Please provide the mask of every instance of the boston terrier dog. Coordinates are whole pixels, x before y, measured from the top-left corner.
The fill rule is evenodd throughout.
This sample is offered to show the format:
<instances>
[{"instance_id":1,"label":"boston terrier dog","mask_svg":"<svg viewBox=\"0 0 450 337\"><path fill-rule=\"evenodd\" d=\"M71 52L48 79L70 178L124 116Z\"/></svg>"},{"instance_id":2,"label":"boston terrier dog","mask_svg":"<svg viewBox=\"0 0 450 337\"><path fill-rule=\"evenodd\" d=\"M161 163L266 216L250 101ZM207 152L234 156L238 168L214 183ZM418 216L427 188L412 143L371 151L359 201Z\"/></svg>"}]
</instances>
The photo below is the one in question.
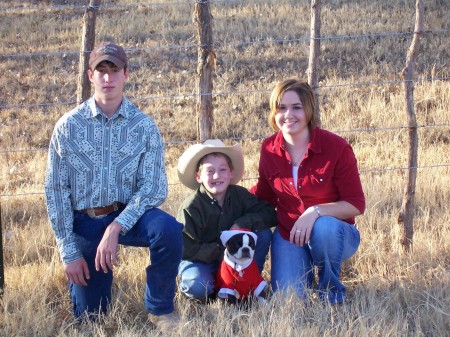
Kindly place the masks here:
<instances>
[{"instance_id":1,"label":"boston terrier dog","mask_svg":"<svg viewBox=\"0 0 450 337\"><path fill-rule=\"evenodd\" d=\"M248 300L252 295L262 302L266 302L266 293L267 283L262 277L255 261L253 258L257 239L256 234L246 229L235 229L233 230L223 231L220 238L225 248L224 254L224 258L216 275L216 286L218 298L233 304Z\"/></svg>"}]
</instances>

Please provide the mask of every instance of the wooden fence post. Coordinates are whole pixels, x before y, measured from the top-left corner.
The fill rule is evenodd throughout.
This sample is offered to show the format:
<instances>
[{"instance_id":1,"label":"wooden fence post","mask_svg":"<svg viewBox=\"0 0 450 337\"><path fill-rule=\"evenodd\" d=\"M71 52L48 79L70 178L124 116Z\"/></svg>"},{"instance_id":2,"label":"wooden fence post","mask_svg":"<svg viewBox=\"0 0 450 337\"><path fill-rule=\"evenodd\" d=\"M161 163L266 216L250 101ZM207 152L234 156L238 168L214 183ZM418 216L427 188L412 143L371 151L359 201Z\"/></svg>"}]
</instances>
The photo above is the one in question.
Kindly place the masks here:
<instances>
[{"instance_id":1,"label":"wooden fence post","mask_svg":"<svg viewBox=\"0 0 450 337\"><path fill-rule=\"evenodd\" d=\"M316 107L314 119L315 119L317 125L320 125L320 118L319 95L318 90L320 66L319 63L320 50L321 20L321 5L320 0L311 0L311 10L310 14L311 18L310 37L310 49L308 67L307 72L308 78L308 82L314 91L315 95L315 103Z\"/></svg>"},{"instance_id":2,"label":"wooden fence post","mask_svg":"<svg viewBox=\"0 0 450 337\"><path fill-rule=\"evenodd\" d=\"M86 7L83 19L83 26L81 47L79 55L79 70L77 88L77 104L81 103L90 97L91 85L87 73L89 66L89 53L94 48L95 42L95 29L96 17L101 0L90 0L90 4Z\"/></svg>"},{"instance_id":3,"label":"wooden fence post","mask_svg":"<svg viewBox=\"0 0 450 337\"><path fill-rule=\"evenodd\" d=\"M0 296L2 296L4 288L4 265L3 246L2 227L2 219L1 204L1 200L0 202Z\"/></svg>"},{"instance_id":4,"label":"wooden fence post","mask_svg":"<svg viewBox=\"0 0 450 337\"><path fill-rule=\"evenodd\" d=\"M213 50L212 23L212 18L210 8L210 3L207 1L197 1L195 5L194 20L197 29L198 59L197 73L198 77L197 92L197 139L202 141L211 138L213 119L213 107L212 98L213 82L212 78L216 63L216 56Z\"/></svg>"},{"instance_id":5,"label":"wooden fence post","mask_svg":"<svg viewBox=\"0 0 450 337\"><path fill-rule=\"evenodd\" d=\"M416 19L413 39L406 58L406 65L402 72L404 79L406 108L407 112L409 140L410 139L408 165L409 169L407 173L407 183L404 194L402 205L398 219L398 223L403 225L402 243L406 251L410 251L412 247L414 230L413 226L414 214L414 206L416 183L418 156L418 142L417 125L414 107L414 98L413 94L414 88L413 78L415 57L418 49L419 40L423 30L423 7L422 0L416 0Z\"/></svg>"}]
</instances>

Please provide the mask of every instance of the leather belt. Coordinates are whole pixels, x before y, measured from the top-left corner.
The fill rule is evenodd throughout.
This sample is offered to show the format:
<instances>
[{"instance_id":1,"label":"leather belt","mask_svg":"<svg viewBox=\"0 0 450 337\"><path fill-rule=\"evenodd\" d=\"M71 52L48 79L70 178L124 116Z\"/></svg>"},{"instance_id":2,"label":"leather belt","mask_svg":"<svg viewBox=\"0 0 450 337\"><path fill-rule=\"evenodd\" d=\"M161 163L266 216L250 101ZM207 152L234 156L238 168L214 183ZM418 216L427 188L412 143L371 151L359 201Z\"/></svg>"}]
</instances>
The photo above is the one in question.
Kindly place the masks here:
<instances>
[{"instance_id":1,"label":"leather belt","mask_svg":"<svg viewBox=\"0 0 450 337\"><path fill-rule=\"evenodd\" d=\"M92 218L107 215L115 211L126 205L120 202L115 202L112 204L107 206L94 208L90 208L81 210L79 211L87 214Z\"/></svg>"}]
</instances>

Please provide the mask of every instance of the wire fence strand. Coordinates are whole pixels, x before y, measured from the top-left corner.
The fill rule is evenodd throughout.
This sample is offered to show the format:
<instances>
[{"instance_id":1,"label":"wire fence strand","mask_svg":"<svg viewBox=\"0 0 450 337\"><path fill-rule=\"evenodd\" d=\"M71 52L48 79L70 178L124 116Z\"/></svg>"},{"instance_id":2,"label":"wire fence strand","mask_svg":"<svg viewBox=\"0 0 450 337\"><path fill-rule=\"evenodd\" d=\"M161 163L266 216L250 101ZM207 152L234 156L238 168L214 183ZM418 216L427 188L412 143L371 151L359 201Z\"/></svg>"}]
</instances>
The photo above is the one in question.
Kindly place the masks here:
<instances>
[{"instance_id":1,"label":"wire fence strand","mask_svg":"<svg viewBox=\"0 0 450 337\"><path fill-rule=\"evenodd\" d=\"M359 172L360 174L373 173L381 173L393 171L400 171L424 169L428 169L445 168L450 169L450 162L445 164L429 165L424 166L408 167L388 167L382 168L360 169ZM0 194L0 197L8 198L9 197L21 197L28 196L45 195L45 192L29 192L25 193L5 194ZM258 179L257 177L245 177L240 181L254 181ZM177 186L182 185L181 181L176 183L168 183L169 186Z\"/></svg>"},{"instance_id":2,"label":"wire fence strand","mask_svg":"<svg viewBox=\"0 0 450 337\"><path fill-rule=\"evenodd\" d=\"M88 8L104 9L116 9L144 7L175 6L183 6L188 5L192 6L197 3L201 4L205 4L210 3L210 4L219 3L235 3L242 2L242 0L206 0L202 1L185 1L163 2L140 3L118 4L102 4L98 6L84 5L64 5L42 6L24 7L26 6L6 7L0 7L0 12L16 12L20 11L35 12L39 11L43 12L56 11L61 11L84 10Z\"/></svg>"},{"instance_id":3,"label":"wire fence strand","mask_svg":"<svg viewBox=\"0 0 450 337\"><path fill-rule=\"evenodd\" d=\"M178 45L156 46L141 48L124 48L128 53L141 52L151 52L161 50L186 49L191 49L202 47L213 47L217 48L224 47L236 47L258 45L265 44L269 45L276 44L308 42L313 38L309 37L303 37L299 38L279 39L268 39L256 41L217 42L213 43L210 45L200 45L196 44ZM387 32L383 33L374 33L358 34L335 36L323 36L318 38L314 38L316 40L341 40L345 39L374 38L397 36L412 36L415 32ZM81 52L78 50L67 50L65 51L48 51L28 53L20 53L0 54L0 58L9 58L32 57L46 56L65 55L77 55ZM444 30L430 30L422 32L422 34L434 34L449 33L450 29ZM90 53L90 50L84 50L83 53Z\"/></svg>"},{"instance_id":4,"label":"wire fence strand","mask_svg":"<svg viewBox=\"0 0 450 337\"><path fill-rule=\"evenodd\" d=\"M267 89L257 89L253 90L227 91L200 94L194 93L170 95L154 95L142 97L127 97L133 101L163 100L170 99L179 99L194 98L204 96L216 96L239 95L257 93L268 93L271 91ZM417 83L426 82L449 81L450 77L445 77L437 78L431 77L433 78L418 78L414 80L395 80L364 82L354 82L325 85L320 85L317 89L325 89L340 88L358 86L379 86L396 84L395 85L411 82ZM76 104L76 101L69 101L67 102L53 102L29 104L7 105L0 105L0 109L25 109L43 107L52 107Z\"/></svg>"},{"instance_id":5,"label":"wire fence strand","mask_svg":"<svg viewBox=\"0 0 450 337\"><path fill-rule=\"evenodd\" d=\"M372 128L359 129L347 130L329 130L337 134L354 133L368 133L388 131L396 131L400 130L409 129L409 126L392 126L394 127ZM43 152L49 151L47 147L43 148L21 149L0 149L0 154L24 153ZM250 140L254 141L259 140L263 140L267 136L253 136L251 137L236 137L222 138L222 140L227 141L243 141ZM165 147L175 146L185 144L192 144L197 142L197 140L174 140L170 141L164 142ZM450 127L450 122L446 123L442 123L422 125L417 125L416 128L427 128Z\"/></svg>"}]
</instances>

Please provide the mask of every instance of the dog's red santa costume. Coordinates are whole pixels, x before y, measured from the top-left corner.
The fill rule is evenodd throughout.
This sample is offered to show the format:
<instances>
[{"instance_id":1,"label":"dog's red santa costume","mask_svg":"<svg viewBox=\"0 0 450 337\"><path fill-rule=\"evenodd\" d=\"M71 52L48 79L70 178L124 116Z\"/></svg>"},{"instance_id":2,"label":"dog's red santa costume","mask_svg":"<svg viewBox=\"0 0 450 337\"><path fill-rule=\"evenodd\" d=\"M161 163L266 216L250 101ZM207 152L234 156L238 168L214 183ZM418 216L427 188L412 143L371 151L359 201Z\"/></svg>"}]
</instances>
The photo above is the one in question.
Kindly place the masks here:
<instances>
[{"instance_id":1,"label":"dog's red santa costume","mask_svg":"<svg viewBox=\"0 0 450 337\"><path fill-rule=\"evenodd\" d=\"M217 274L216 279L217 284L216 287L219 288L218 295L219 297L226 298L228 293L240 300L247 298L251 293L257 298L267 284L260 274L256 263L253 259L247 266L237 266L224 255L224 259Z\"/></svg>"},{"instance_id":2,"label":"dog's red santa costume","mask_svg":"<svg viewBox=\"0 0 450 337\"><path fill-rule=\"evenodd\" d=\"M227 298L230 294L240 301L252 294L256 297L258 297L268 284L263 278L260 273L256 263L253 259L249 261L244 265L239 265L230 260L226 253L222 262L216 276L216 287L218 290L218 297L223 298ZM228 239L221 236L222 242L225 244ZM256 242L256 235L253 233L247 233L254 237ZM240 230L236 230L233 232L241 232Z\"/></svg>"}]
</instances>

